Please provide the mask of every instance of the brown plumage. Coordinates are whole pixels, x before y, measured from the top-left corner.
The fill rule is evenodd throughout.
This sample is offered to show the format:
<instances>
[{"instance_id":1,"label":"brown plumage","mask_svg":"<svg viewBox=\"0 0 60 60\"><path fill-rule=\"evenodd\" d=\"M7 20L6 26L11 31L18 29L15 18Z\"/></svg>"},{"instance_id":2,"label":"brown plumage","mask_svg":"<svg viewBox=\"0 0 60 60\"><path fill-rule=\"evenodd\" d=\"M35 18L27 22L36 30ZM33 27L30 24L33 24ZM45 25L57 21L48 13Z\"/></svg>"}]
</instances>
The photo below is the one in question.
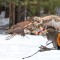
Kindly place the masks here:
<instances>
[{"instance_id":1,"label":"brown plumage","mask_svg":"<svg viewBox=\"0 0 60 60\"><path fill-rule=\"evenodd\" d=\"M12 26L11 29L18 28L16 27L24 28L29 24L32 22L28 21L22 21L24 22L17 23L17 24Z\"/></svg>"},{"instance_id":2,"label":"brown plumage","mask_svg":"<svg viewBox=\"0 0 60 60\"><path fill-rule=\"evenodd\" d=\"M25 32L24 31L25 27L26 27L32 22L28 21L23 21L25 22L18 23L15 25L14 25L8 30L7 31L8 34L12 34L8 37L7 38L6 40L8 40L15 36L16 34L20 34L21 36L25 36Z\"/></svg>"},{"instance_id":3,"label":"brown plumage","mask_svg":"<svg viewBox=\"0 0 60 60\"><path fill-rule=\"evenodd\" d=\"M14 33L18 34L22 34L20 35L24 34L24 29L23 29L19 27L16 28L12 29L11 29L7 31L9 34L14 34Z\"/></svg>"},{"instance_id":4,"label":"brown plumage","mask_svg":"<svg viewBox=\"0 0 60 60\"><path fill-rule=\"evenodd\" d=\"M8 30L7 31L8 34L20 34L24 36L25 35L24 30L30 23L31 25L31 20L27 20L22 22L15 24L17 25L14 25Z\"/></svg>"},{"instance_id":5,"label":"brown plumage","mask_svg":"<svg viewBox=\"0 0 60 60\"><path fill-rule=\"evenodd\" d=\"M56 22L60 22L60 17L55 15L48 15L50 16L46 16L41 18L43 22L47 22L52 20L53 18Z\"/></svg>"},{"instance_id":6,"label":"brown plumage","mask_svg":"<svg viewBox=\"0 0 60 60\"><path fill-rule=\"evenodd\" d=\"M44 23L44 27L49 27L49 26L53 27L57 30L60 30L60 17L59 16L51 15L49 16L47 16L42 18Z\"/></svg>"}]
</instances>

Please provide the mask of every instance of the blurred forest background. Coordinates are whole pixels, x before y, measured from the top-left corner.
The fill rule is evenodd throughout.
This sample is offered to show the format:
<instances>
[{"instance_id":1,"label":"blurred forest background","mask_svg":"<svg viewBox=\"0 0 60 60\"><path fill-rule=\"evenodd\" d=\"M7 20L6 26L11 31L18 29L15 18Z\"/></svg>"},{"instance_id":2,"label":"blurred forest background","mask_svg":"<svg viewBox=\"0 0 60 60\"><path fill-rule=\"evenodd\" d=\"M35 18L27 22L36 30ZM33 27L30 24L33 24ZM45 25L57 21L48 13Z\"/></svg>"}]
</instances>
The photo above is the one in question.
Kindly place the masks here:
<instances>
[{"instance_id":1,"label":"blurred forest background","mask_svg":"<svg viewBox=\"0 0 60 60\"><path fill-rule=\"evenodd\" d=\"M9 18L10 22L10 24L14 25L15 24L22 21L26 20L28 17L37 16L44 16L53 14L54 15L59 15L60 17L60 0L0 0L0 13L3 11L5 11L5 18Z\"/></svg>"}]
</instances>

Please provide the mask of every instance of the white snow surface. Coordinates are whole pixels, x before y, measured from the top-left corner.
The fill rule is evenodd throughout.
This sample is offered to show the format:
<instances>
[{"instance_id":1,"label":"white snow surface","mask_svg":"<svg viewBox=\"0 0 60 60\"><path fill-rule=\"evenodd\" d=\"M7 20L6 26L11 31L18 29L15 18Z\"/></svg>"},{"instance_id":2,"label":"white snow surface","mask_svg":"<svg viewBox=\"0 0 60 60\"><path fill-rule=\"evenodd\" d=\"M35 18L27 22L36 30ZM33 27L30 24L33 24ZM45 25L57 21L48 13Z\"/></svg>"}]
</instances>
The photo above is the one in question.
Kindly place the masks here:
<instances>
[{"instance_id":1,"label":"white snow surface","mask_svg":"<svg viewBox=\"0 0 60 60\"><path fill-rule=\"evenodd\" d=\"M40 49L38 48L42 45L44 45L45 47L47 40L47 38L42 36L34 35L27 35L23 37L24 36L17 35L10 39L11 40L6 40L6 38L10 35L1 35L0 33L0 60L24 60L21 58L29 56L36 52L36 51ZM26 60L60 60L60 51L58 50L50 50L52 51L39 52L35 55L29 58L23 59ZM52 42L51 44L46 47L51 47L49 48L53 47Z\"/></svg>"}]
</instances>

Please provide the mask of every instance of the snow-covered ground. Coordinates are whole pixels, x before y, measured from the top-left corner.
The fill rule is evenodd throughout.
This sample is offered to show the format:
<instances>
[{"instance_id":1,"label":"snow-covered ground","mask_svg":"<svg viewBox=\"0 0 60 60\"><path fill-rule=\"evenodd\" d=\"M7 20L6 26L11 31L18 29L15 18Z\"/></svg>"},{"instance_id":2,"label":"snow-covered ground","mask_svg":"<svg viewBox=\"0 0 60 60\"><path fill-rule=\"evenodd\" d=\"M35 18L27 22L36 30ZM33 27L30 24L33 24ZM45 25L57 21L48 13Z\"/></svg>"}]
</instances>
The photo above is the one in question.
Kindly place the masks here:
<instances>
[{"instance_id":1,"label":"snow-covered ground","mask_svg":"<svg viewBox=\"0 0 60 60\"><path fill-rule=\"evenodd\" d=\"M38 36L30 35L26 35L25 37L18 35L14 36L12 39L8 40L5 39L10 35L1 35L0 33L0 60L24 60L21 58L26 57L33 54L34 53L38 50L39 50L40 45L44 45L45 47L47 39L41 36L36 35ZM40 52L33 56L29 58L23 59L26 60L60 60L60 51L58 50L52 50L50 51ZM48 46L46 47L53 47L53 45L51 44Z\"/></svg>"}]
</instances>

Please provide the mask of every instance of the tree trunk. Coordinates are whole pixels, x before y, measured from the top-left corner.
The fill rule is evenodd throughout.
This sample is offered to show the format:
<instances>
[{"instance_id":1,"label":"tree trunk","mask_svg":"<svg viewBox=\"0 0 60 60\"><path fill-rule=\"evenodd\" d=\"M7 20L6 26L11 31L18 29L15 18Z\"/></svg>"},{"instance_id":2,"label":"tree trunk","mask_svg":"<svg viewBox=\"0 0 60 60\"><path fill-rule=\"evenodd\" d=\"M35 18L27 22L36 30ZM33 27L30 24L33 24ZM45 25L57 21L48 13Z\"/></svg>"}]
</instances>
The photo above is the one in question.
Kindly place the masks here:
<instances>
[{"instance_id":1,"label":"tree trunk","mask_svg":"<svg viewBox=\"0 0 60 60\"><path fill-rule=\"evenodd\" d=\"M11 27L12 21L12 16L11 7L11 3L9 3L9 29Z\"/></svg>"},{"instance_id":2,"label":"tree trunk","mask_svg":"<svg viewBox=\"0 0 60 60\"><path fill-rule=\"evenodd\" d=\"M13 25L15 25L15 3L13 3L12 6L12 15Z\"/></svg>"},{"instance_id":3,"label":"tree trunk","mask_svg":"<svg viewBox=\"0 0 60 60\"><path fill-rule=\"evenodd\" d=\"M20 13L21 8L20 4L17 8L17 23L21 22L20 21L20 15L21 11Z\"/></svg>"},{"instance_id":4,"label":"tree trunk","mask_svg":"<svg viewBox=\"0 0 60 60\"><path fill-rule=\"evenodd\" d=\"M25 5L25 13L24 20L28 19L27 18L27 9Z\"/></svg>"}]
</instances>

